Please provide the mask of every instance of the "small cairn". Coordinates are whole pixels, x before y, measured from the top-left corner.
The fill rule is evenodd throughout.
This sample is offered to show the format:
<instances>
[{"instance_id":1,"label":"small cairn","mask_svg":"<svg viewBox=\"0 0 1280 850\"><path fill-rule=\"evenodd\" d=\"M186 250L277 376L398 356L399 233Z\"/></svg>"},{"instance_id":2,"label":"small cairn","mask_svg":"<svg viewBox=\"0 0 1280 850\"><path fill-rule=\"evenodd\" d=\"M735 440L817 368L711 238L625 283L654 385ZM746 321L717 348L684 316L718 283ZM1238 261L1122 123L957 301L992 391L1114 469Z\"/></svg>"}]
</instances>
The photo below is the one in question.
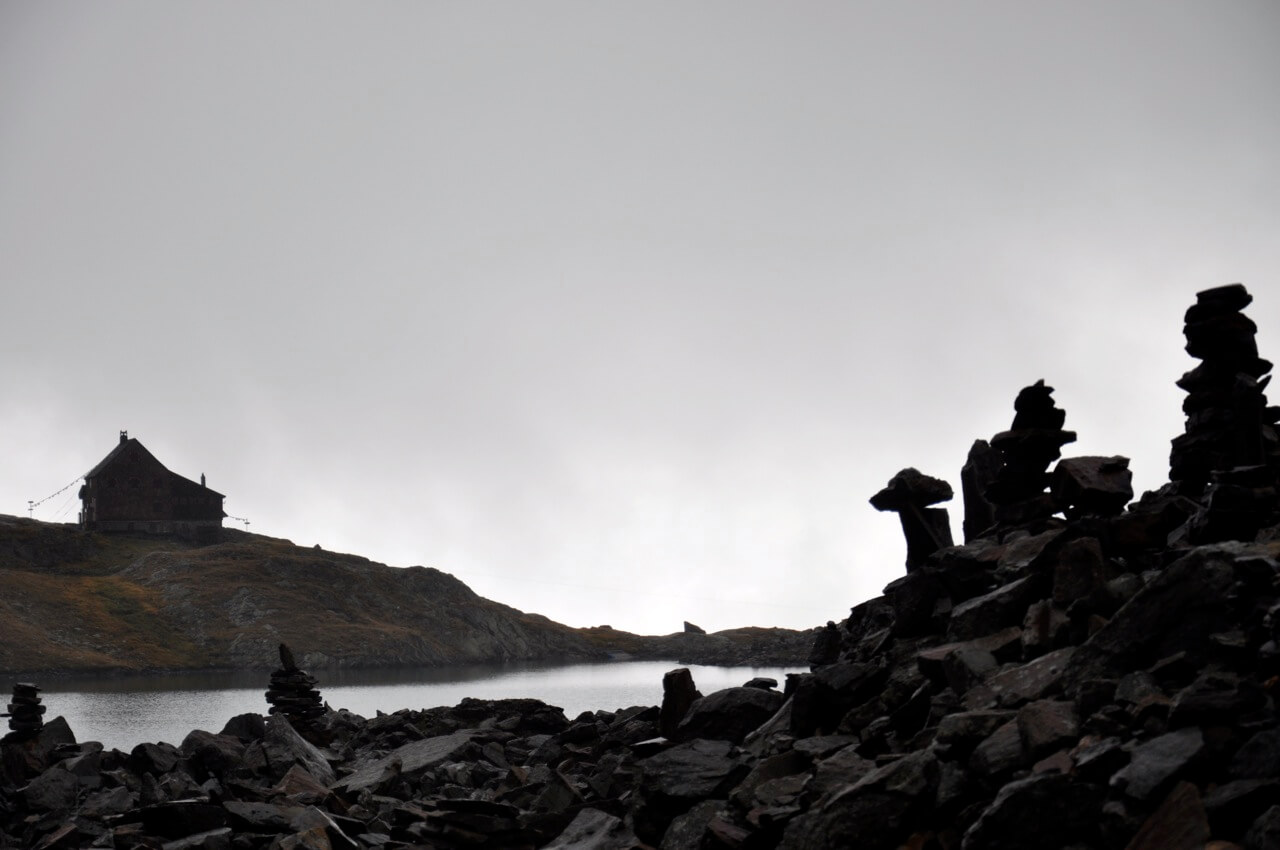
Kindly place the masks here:
<instances>
[{"instance_id":1,"label":"small cairn","mask_svg":"<svg viewBox=\"0 0 1280 850\"><path fill-rule=\"evenodd\" d=\"M1058 510L1052 497L1047 491L1050 482L1048 467L1061 456L1061 445L1075 441L1076 433L1062 429L1065 419L1065 411L1057 408L1052 397L1053 389L1040 380L1033 385L1022 389L1015 400L1015 416L1010 429L995 435L989 444L1000 454L1001 467L983 496L993 505L994 520L1000 526L1020 526L1046 520Z\"/></svg>"},{"instance_id":2,"label":"small cairn","mask_svg":"<svg viewBox=\"0 0 1280 850\"><path fill-rule=\"evenodd\" d=\"M281 643L278 648L282 667L271 674L270 684L265 696L270 705L269 714L283 714L291 721L307 722L324 714L325 710L321 696L316 686L317 680L298 668L291 652L285 643Z\"/></svg>"},{"instance_id":3,"label":"small cairn","mask_svg":"<svg viewBox=\"0 0 1280 850\"><path fill-rule=\"evenodd\" d=\"M41 689L31 683L14 683L11 701L7 707L7 714L1 715L9 718L10 733L4 737L5 741L20 740L32 737L43 728L43 716L46 711L38 694Z\"/></svg>"},{"instance_id":4,"label":"small cairn","mask_svg":"<svg viewBox=\"0 0 1280 850\"><path fill-rule=\"evenodd\" d=\"M1185 315L1186 352L1202 362L1179 379L1177 385L1188 393L1182 407L1187 416L1185 432L1171 442L1170 478L1179 493L1203 505L1188 527L1192 543L1252 539L1258 530L1276 523L1277 485L1280 481L1280 445L1276 425L1280 417L1280 408L1267 406L1265 392L1272 364L1258 356L1255 323L1241 312L1253 299L1240 283L1202 291Z\"/></svg>"},{"instance_id":5,"label":"small cairn","mask_svg":"<svg viewBox=\"0 0 1280 850\"><path fill-rule=\"evenodd\" d=\"M952 488L946 481L926 475L913 468L906 468L897 473L889 482L887 486L870 499L871 505L880 511L890 511L898 513L907 545L906 569L910 572L924 565L931 554L953 544L947 509L928 507L953 498Z\"/></svg>"}]
</instances>

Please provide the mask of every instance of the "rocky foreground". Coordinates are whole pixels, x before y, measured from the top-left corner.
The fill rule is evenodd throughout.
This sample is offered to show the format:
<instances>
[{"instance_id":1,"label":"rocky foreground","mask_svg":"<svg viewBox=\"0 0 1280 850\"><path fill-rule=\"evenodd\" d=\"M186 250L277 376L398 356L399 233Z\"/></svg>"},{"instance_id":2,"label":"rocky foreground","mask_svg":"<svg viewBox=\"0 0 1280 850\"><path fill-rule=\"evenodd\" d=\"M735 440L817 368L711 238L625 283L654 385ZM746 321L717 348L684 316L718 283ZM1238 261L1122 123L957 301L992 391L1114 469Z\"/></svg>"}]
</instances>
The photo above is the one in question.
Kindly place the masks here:
<instances>
[{"instance_id":1,"label":"rocky foreground","mask_svg":"<svg viewBox=\"0 0 1280 850\"><path fill-rule=\"evenodd\" d=\"M818 634L811 651L811 672L790 676L781 691L766 679L702 696L685 668L666 674L663 704L587 713L570 720L557 708L529 700L476 701L367 719L325 709L311 679L284 651L270 687L271 717L237 716L221 732L194 731L178 747L144 743L128 754L76 742L63 721L40 724L36 691L15 688L14 731L4 742L0 840L27 847L302 848L660 848L664 850L853 847L871 850L1278 850L1280 841L1280 441L1263 390L1271 364L1258 358L1242 286L1202 292L1187 315L1187 351L1204 362L1178 382L1187 392L1187 432L1173 441L1170 484L1132 503L1126 459L1114 457L1057 458L1074 436L1043 381L1019 393L1012 428L974 446L963 474L965 543L954 545L941 503L953 495L949 484L909 468L895 476L872 504L900 514L907 543L907 574Z\"/></svg>"},{"instance_id":2,"label":"rocky foreground","mask_svg":"<svg viewBox=\"0 0 1280 850\"><path fill-rule=\"evenodd\" d=\"M290 671L277 671L278 714L234 717L220 732L194 731L178 746L143 743L128 753L76 742L64 721L47 722L34 737L4 743L0 844L27 847L306 848L707 848L1201 848L1280 847L1280 730L1276 717L1279 542L1213 544L1186 549L1167 564L1109 558L1119 541L1103 527L1077 525L1011 540L954 547L933 568L856 608L838 631L837 658L774 689L766 679L700 697L686 671L668 673L663 704L565 717L559 709L533 700L465 701L455 707L412 710L366 719L339 710L308 714L281 688ZM919 583L938 580L952 605L933 605L919 617Z\"/></svg>"}]
</instances>

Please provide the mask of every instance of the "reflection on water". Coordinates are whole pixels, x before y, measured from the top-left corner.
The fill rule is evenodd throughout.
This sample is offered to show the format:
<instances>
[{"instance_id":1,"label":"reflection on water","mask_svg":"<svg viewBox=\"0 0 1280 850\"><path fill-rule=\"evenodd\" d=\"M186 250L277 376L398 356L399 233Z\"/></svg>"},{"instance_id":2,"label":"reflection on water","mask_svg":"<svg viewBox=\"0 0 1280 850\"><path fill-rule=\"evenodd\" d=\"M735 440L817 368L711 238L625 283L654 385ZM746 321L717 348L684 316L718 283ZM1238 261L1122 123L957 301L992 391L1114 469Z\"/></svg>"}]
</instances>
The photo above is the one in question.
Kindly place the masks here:
<instances>
[{"instance_id":1,"label":"reflection on water","mask_svg":"<svg viewBox=\"0 0 1280 850\"><path fill-rule=\"evenodd\" d=\"M665 661L633 661L561 666L533 665L478 665L438 669L356 670L319 671L315 673L323 698L333 708L345 708L366 717L403 708L417 709L454 705L467 697L490 699L532 697L563 708L570 720L583 711L614 710L633 705L658 705L662 698L662 674L680 665ZM177 673L161 675L72 677L40 682L48 717L65 716L79 741L96 740L108 747L127 751L138 743L162 741L178 745L192 728L218 732L233 715L267 711L264 695L269 677L267 673ZM797 672L800 668L707 667L688 664L699 689L705 694L761 676L776 678L781 686L787 672Z\"/></svg>"}]
</instances>

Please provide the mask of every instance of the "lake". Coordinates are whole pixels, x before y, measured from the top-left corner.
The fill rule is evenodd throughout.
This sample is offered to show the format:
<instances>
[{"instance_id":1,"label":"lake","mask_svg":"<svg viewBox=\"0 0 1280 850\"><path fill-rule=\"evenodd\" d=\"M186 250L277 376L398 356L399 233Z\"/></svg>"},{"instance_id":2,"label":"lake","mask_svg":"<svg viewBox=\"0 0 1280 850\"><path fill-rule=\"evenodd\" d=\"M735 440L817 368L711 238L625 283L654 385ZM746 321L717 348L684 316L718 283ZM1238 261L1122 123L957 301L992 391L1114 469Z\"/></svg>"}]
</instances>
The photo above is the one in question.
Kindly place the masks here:
<instances>
[{"instance_id":1,"label":"lake","mask_svg":"<svg viewBox=\"0 0 1280 850\"><path fill-rule=\"evenodd\" d=\"M398 710L451 706L468 697L488 699L532 697L562 708L570 720L584 711L613 710L634 705L660 705L662 697L662 676L678 666L688 666L702 694L741 684L757 676L776 678L781 688L787 672L803 672L805 668L714 667L662 661L622 661L567 665L506 664L423 669L315 671L322 697L333 709L344 708L366 717ZM177 746L193 728L217 733L235 714L267 712L264 694L270 674L264 673L188 673L112 676L78 676L36 681L47 709L46 719L65 716L78 741L101 741L106 747L129 751L139 743L164 741Z\"/></svg>"}]
</instances>

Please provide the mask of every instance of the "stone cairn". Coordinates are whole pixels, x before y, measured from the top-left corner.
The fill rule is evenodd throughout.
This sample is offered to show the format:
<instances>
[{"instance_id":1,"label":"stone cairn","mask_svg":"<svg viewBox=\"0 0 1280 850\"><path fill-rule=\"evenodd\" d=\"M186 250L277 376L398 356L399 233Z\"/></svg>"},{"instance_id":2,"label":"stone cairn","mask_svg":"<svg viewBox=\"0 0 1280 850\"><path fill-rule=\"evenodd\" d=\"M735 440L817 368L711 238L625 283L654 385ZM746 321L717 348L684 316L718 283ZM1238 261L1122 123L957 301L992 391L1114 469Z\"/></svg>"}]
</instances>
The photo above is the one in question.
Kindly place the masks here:
<instances>
[{"instance_id":1,"label":"stone cairn","mask_svg":"<svg viewBox=\"0 0 1280 850\"><path fill-rule=\"evenodd\" d=\"M1189 394L1182 405L1186 416L1185 432L1171 442L1170 477L1179 495L1190 498L1202 506L1187 529L1193 543L1250 538L1260 529L1276 523L1277 484L1280 480L1280 443L1275 425L1280 418L1280 408L1268 406L1264 391L1269 382L1272 364L1258 356L1255 323L1240 311L1253 301L1244 286L1236 284L1201 291L1185 315L1186 352L1202 362L1179 379L1177 385Z\"/></svg>"},{"instance_id":2,"label":"stone cairn","mask_svg":"<svg viewBox=\"0 0 1280 850\"><path fill-rule=\"evenodd\" d=\"M7 706L8 712L2 716L9 717L10 734L6 735L4 740L15 740L34 736L44 726L42 717L46 709L37 693L41 690L36 685L28 683L14 683L11 701Z\"/></svg>"},{"instance_id":3,"label":"stone cairn","mask_svg":"<svg viewBox=\"0 0 1280 850\"><path fill-rule=\"evenodd\" d=\"M947 509L928 506L952 499L953 490L946 481L926 475L913 468L906 468L896 474L885 487L870 499L871 505L880 511L890 511L898 513L907 545L906 567L909 572L923 566L934 552L953 544Z\"/></svg>"},{"instance_id":4,"label":"stone cairn","mask_svg":"<svg viewBox=\"0 0 1280 850\"><path fill-rule=\"evenodd\" d=\"M998 525L1023 525L1047 519L1058 509L1047 489L1050 482L1048 467L1060 457L1062 445L1075 441L1076 433L1062 429L1065 419L1065 411L1057 408L1052 397L1053 389L1040 380L1020 391L1015 401L1015 416L1010 429L995 435L990 444L999 454L1001 464L993 480L985 489L983 496L992 506L993 518Z\"/></svg>"},{"instance_id":5,"label":"stone cairn","mask_svg":"<svg viewBox=\"0 0 1280 850\"><path fill-rule=\"evenodd\" d=\"M269 714L284 714L290 721L306 723L325 714L325 708L317 686L317 680L298 668L291 652L285 643L280 643L279 650L282 667L271 674L270 685L266 693L266 701L271 704Z\"/></svg>"}]
</instances>

